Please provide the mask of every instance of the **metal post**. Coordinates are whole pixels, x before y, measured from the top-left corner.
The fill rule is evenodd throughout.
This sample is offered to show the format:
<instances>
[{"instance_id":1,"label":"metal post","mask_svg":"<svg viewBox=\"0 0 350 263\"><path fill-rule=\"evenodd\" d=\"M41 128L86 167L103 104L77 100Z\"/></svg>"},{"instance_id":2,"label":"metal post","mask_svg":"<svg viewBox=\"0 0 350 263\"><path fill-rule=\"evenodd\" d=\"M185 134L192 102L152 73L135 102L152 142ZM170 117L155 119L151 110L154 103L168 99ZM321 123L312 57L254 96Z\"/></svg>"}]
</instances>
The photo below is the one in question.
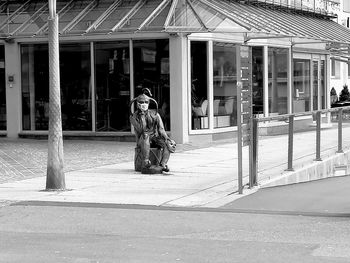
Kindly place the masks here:
<instances>
[{"instance_id":1,"label":"metal post","mask_svg":"<svg viewBox=\"0 0 350 263\"><path fill-rule=\"evenodd\" d=\"M318 161L322 161L320 154L321 150L321 111L317 111L316 116L316 159L314 160Z\"/></svg>"},{"instance_id":2,"label":"metal post","mask_svg":"<svg viewBox=\"0 0 350 263\"><path fill-rule=\"evenodd\" d=\"M289 118L289 124L288 141L288 166L287 171L294 171L293 166L293 148L294 130L294 115L290 115Z\"/></svg>"},{"instance_id":3,"label":"metal post","mask_svg":"<svg viewBox=\"0 0 350 263\"><path fill-rule=\"evenodd\" d=\"M240 82L237 82L237 103L238 101L237 110L237 134L238 160L238 189L239 195L243 193L243 174L242 155L242 118L241 114L242 104L242 98L241 100L242 94L241 95L242 89L242 82L238 81Z\"/></svg>"},{"instance_id":4,"label":"metal post","mask_svg":"<svg viewBox=\"0 0 350 263\"><path fill-rule=\"evenodd\" d=\"M63 169L63 149L62 126L61 110L60 87L59 58L59 44L58 27L59 29L58 16L56 13L56 0L49 0L49 11L50 15L49 20L49 33L48 37L49 47L49 123L48 146L47 172L46 183L46 190L65 190L65 179Z\"/></svg>"},{"instance_id":5,"label":"metal post","mask_svg":"<svg viewBox=\"0 0 350 263\"><path fill-rule=\"evenodd\" d=\"M341 107L338 111L338 149L337 153L343 153L342 144L342 122L343 114L343 110Z\"/></svg>"},{"instance_id":6,"label":"metal post","mask_svg":"<svg viewBox=\"0 0 350 263\"><path fill-rule=\"evenodd\" d=\"M252 165L252 186L255 185L256 187L257 183L257 164L258 160L257 156L258 152L258 120L255 116L252 121L253 121L252 130L252 161L251 159Z\"/></svg>"}]
</instances>

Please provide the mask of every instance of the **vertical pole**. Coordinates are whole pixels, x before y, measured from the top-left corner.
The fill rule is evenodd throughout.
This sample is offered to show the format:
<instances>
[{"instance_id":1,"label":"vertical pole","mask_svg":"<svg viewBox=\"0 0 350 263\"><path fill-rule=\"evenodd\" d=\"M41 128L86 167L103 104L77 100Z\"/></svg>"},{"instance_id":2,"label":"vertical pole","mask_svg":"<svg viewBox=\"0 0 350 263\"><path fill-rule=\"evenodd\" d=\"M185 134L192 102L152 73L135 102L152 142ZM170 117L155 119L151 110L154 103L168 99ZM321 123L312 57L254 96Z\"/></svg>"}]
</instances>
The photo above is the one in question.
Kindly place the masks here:
<instances>
[{"instance_id":1,"label":"vertical pole","mask_svg":"<svg viewBox=\"0 0 350 263\"><path fill-rule=\"evenodd\" d=\"M257 175L258 157L257 159L258 151L258 120L255 116L252 121L253 121L252 130L252 161L251 159L252 165L252 185L257 185L258 177L257 179Z\"/></svg>"},{"instance_id":2,"label":"vertical pole","mask_svg":"<svg viewBox=\"0 0 350 263\"><path fill-rule=\"evenodd\" d=\"M343 153L342 144L342 124L343 110L341 107L338 111L338 150L337 152L339 153Z\"/></svg>"},{"instance_id":3,"label":"vertical pole","mask_svg":"<svg viewBox=\"0 0 350 263\"><path fill-rule=\"evenodd\" d=\"M292 103L293 99L293 87L292 83L293 77L293 50L292 46L291 46L288 51L287 78L287 111L290 115L293 111Z\"/></svg>"},{"instance_id":4,"label":"vertical pole","mask_svg":"<svg viewBox=\"0 0 350 263\"><path fill-rule=\"evenodd\" d=\"M288 166L287 171L294 171L293 166L293 151L294 127L294 115L290 115L289 118L289 124L288 141Z\"/></svg>"},{"instance_id":5,"label":"vertical pole","mask_svg":"<svg viewBox=\"0 0 350 263\"><path fill-rule=\"evenodd\" d=\"M49 46L49 123L48 146L47 172L46 185L46 190L65 190L65 178L63 170L63 145L62 130L61 111L60 88L59 56L58 17L56 13L56 0L49 0L49 11L50 15L49 20L49 34L48 38Z\"/></svg>"},{"instance_id":6,"label":"vertical pole","mask_svg":"<svg viewBox=\"0 0 350 263\"><path fill-rule=\"evenodd\" d=\"M237 135L238 143L237 141L238 153L238 188L239 194L243 194L243 178L242 155L242 122L241 117L242 119L241 112L242 101L241 97L242 87L242 82L238 81L240 82L237 82L237 109Z\"/></svg>"},{"instance_id":7,"label":"vertical pole","mask_svg":"<svg viewBox=\"0 0 350 263\"><path fill-rule=\"evenodd\" d=\"M238 159L238 190L239 194L243 194L243 180L242 149L242 114L241 116L242 108L242 83L241 78L242 74L241 69L241 58L240 53L241 51L240 46L237 46L236 51L237 79L237 137Z\"/></svg>"},{"instance_id":8,"label":"vertical pole","mask_svg":"<svg viewBox=\"0 0 350 263\"><path fill-rule=\"evenodd\" d=\"M268 117L269 115L269 84L268 82L269 78L268 71L268 46L264 46L263 49L263 99L263 109L264 117Z\"/></svg>"},{"instance_id":9,"label":"vertical pole","mask_svg":"<svg viewBox=\"0 0 350 263\"><path fill-rule=\"evenodd\" d=\"M316 116L316 149L316 161L322 161L320 154L321 148L321 111L317 111Z\"/></svg>"}]
</instances>

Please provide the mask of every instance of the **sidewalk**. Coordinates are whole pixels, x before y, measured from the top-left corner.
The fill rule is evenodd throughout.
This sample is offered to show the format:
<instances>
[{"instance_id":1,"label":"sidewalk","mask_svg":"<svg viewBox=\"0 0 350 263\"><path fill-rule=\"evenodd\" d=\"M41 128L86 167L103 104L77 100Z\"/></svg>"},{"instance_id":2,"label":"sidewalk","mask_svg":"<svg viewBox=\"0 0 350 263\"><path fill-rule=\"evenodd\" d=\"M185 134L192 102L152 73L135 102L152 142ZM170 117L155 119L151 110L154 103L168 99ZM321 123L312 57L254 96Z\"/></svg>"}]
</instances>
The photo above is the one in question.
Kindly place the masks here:
<instances>
[{"instance_id":1,"label":"sidewalk","mask_svg":"<svg viewBox=\"0 0 350 263\"><path fill-rule=\"evenodd\" d=\"M172 155L169 164L172 172L161 175L145 175L134 171L134 165L133 161L68 172L65 172L67 191L59 192L50 192L42 191L45 187L46 177L41 177L3 184L0 185L0 199L7 200L30 200L55 201L132 204L155 205L182 206L193 206L202 205L223 197L235 190L236 173L232 162L235 158L236 146L228 143L217 146L180 152Z\"/></svg>"},{"instance_id":2,"label":"sidewalk","mask_svg":"<svg viewBox=\"0 0 350 263\"><path fill-rule=\"evenodd\" d=\"M133 156L133 143L120 145L121 153L127 151L127 157L121 154L121 161L106 165L93 165L94 160L86 159L86 163L90 163L90 167L82 166L65 172L67 191L57 192L44 191L45 187L46 177L42 175L34 178L0 184L0 200L17 201L48 201L98 203L129 204L168 206L205 207L218 207L230 202L242 196L237 194L237 144L227 140L216 144L198 147L190 147L186 145L179 145L179 152L172 154L169 164L171 172L163 175L145 175L134 171ZM288 138L284 135L259 138L259 177L267 181L286 173L287 151L284 145ZM296 170L314 162L314 132L304 132L295 134L295 143L297 147L294 151L294 166ZM322 130L323 143L321 156L325 157L334 156L337 148L337 137L332 135L337 131L332 129ZM65 149L65 158L73 153L82 160L85 156L79 156L79 152L69 145ZM344 140L344 146L350 146L350 128L345 128L343 132ZM94 145L101 142L80 142L89 150L94 151ZM248 150L245 146L243 163L247 164ZM110 142L106 142L101 148L101 152L105 149ZM248 168L244 164L244 174L248 175ZM42 145L41 151L45 152L45 146ZM243 181L247 184L247 175ZM245 190L246 194L252 190ZM41 165L46 166L45 161Z\"/></svg>"}]
</instances>

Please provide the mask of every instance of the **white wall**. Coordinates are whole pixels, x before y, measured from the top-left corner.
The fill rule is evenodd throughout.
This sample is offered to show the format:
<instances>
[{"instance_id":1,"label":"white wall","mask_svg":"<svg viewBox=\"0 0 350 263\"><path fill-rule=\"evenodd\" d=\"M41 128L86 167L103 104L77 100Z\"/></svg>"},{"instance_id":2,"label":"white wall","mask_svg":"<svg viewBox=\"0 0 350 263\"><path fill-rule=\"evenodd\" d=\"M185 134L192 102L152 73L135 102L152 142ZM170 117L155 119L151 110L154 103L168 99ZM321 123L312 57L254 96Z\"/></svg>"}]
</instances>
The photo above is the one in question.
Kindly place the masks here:
<instances>
[{"instance_id":1,"label":"white wall","mask_svg":"<svg viewBox=\"0 0 350 263\"><path fill-rule=\"evenodd\" d=\"M180 35L170 36L169 44L170 56L170 98L170 102L171 136L177 143L186 143L189 141L189 137L188 130L189 132L188 119L188 81L187 77L188 73L187 49L187 37Z\"/></svg>"},{"instance_id":2,"label":"white wall","mask_svg":"<svg viewBox=\"0 0 350 263\"><path fill-rule=\"evenodd\" d=\"M21 129L21 80L20 75L21 71L20 58L19 47L17 43L5 43L5 63L6 85L6 100L7 122L7 137L12 138L16 138ZM12 85L8 82L8 76L14 76L14 81Z\"/></svg>"}]
</instances>

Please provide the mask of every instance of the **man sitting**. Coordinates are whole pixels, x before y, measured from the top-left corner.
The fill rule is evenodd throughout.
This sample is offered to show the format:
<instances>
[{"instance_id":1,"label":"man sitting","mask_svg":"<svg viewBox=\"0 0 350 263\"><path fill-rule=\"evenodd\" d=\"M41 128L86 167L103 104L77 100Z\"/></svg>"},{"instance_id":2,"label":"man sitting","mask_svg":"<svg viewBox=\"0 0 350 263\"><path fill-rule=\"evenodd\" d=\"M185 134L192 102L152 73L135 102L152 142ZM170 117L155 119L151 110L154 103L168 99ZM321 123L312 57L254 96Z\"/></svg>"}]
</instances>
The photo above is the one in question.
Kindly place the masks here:
<instances>
[{"instance_id":1,"label":"man sitting","mask_svg":"<svg viewBox=\"0 0 350 263\"><path fill-rule=\"evenodd\" d=\"M141 168L142 173L148 173L151 168L151 163L149 158L150 152L150 147L156 147L162 149L162 154L159 165L160 165L160 171L168 172L169 170L167 163L169 159L171 152L175 152L176 144L173 140L171 140L165 131L164 126L162 120L160 116L156 110L149 109L150 99L156 103L156 101L145 94L141 94L135 99L131 103L131 104L136 100L137 105L137 109L130 117L130 123L134 126L137 142L137 146L140 147L143 158L142 169ZM145 90L151 95L148 89L143 89Z\"/></svg>"}]
</instances>

